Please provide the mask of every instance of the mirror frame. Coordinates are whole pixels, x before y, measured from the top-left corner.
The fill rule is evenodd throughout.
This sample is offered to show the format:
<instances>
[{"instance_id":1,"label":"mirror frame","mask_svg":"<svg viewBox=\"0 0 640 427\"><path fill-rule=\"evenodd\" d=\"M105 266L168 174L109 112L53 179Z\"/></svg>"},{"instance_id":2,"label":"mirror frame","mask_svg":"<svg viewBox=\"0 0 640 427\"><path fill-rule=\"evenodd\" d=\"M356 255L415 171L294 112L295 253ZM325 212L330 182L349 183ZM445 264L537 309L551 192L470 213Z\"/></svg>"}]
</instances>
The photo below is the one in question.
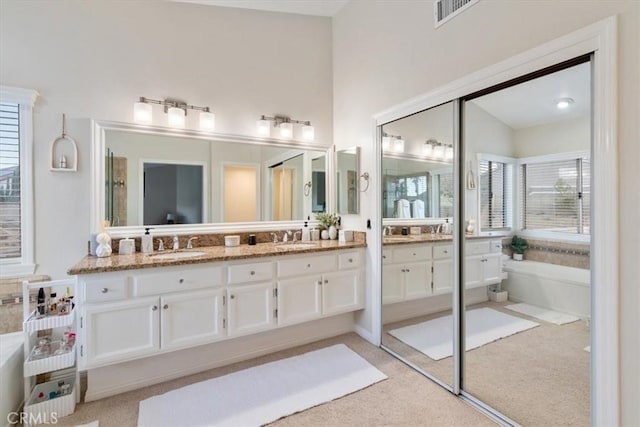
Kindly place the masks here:
<instances>
[{"instance_id":1,"label":"mirror frame","mask_svg":"<svg viewBox=\"0 0 640 427\"><path fill-rule=\"evenodd\" d=\"M353 146L345 149L335 150L334 159L334 166L335 196L335 210L338 215L360 215L361 204L360 199L361 187L360 183L361 177L361 148L358 146ZM356 212L339 212L338 192L338 185L339 185L337 177L338 169L338 154L340 153L355 154L356 166L356 197L355 202L356 208Z\"/></svg>"},{"instance_id":2,"label":"mirror frame","mask_svg":"<svg viewBox=\"0 0 640 427\"><path fill-rule=\"evenodd\" d=\"M335 212L335 181L333 177L334 165L331 145L318 145L296 140L289 140L285 141L272 138L265 138L185 129L181 130L160 126L142 125L120 122L102 121L91 119L90 172L91 179L90 198L90 225L92 233L100 232L105 210L105 196L104 192L105 172L104 156L106 144L106 131L123 131L144 134L180 137L218 142L228 142L317 151L325 151L326 165L327 212ZM305 219L291 221L262 221L250 222L154 225L155 234L162 235L170 235L199 234L230 231L241 232L296 228L301 228ZM106 231L114 238L133 237L143 234L144 224L135 226L107 227ZM312 217L310 224L315 226L316 220Z\"/></svg>"},{"instance_id":3,"label":"mirror frame","mask_svg":"<svg viewBox=\"0 0 640 427\"><path fill-rule=\"evenodd\" d=\"M447 217L414 218L386 218L382 217L382 224L385 225L437 225L443 223ZM451 166L453 171L453 164L450 162L428 159L422 156L411 154L398 154L381 152L381 165L383 164L384 158L388 158L400 160L409 160L433 163L434 164L440 164L443 166ZM382 172L381 174L381 181L382 179Z\"/></svg>"}]
</instances>

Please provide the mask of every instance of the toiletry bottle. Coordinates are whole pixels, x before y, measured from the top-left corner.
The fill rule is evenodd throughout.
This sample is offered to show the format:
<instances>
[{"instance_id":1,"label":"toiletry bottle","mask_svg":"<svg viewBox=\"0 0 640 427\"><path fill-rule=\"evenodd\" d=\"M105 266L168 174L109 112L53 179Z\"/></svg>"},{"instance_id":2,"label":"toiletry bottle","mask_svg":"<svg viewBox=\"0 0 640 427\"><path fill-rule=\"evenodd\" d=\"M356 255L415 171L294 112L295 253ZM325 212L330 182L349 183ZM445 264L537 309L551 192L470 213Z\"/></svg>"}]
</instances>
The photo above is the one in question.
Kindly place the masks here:
<instances>
[{"instance_id":1,"label":"toiletry bottle","mask_svg":"<svg viewBox=\"0 0 640 427\"><path fill-rule=\"evenodd\" d=\"M57 315L58 313L57 302L58 304L57 297L57 293L55 292L51 292L50 296L50 300L48 306L49 314L53 315Z\"/></svg>"},{"instance_id":2,"label":"toiletry bottle","mask_svg":"<svg viewBox=\"0 0 640 427\"><path fill-rule=\"evenodd\" d=\"M307 241L311 240L311 236L307 221L304 222L304 227L302 228L301 239L303 241Z\"/></svg>"},{"instance_id":3,"label":"toiletry bottle","mask_svg":"<svg viewBox=\"0 0 640 427\"><path fill-rule=\"evenodd\" d=\"M45 292L43 288L39 288L37 298L37 313L38 317L42 317L46 314L45 299Z\"/></svg>"},{"instance_id":4,"label":"toiletry bottle","mask_svg":"<svg viewBox=\"0 0 640 427\"><path fill-rule=\"evenodd\" d=\"M153 251L153 240L151 235L150 234L150 229L152 228L146 227L145 229L146 231L141 238L141 252L144 253L152 253Z\"/></svg>"}]
</instances>

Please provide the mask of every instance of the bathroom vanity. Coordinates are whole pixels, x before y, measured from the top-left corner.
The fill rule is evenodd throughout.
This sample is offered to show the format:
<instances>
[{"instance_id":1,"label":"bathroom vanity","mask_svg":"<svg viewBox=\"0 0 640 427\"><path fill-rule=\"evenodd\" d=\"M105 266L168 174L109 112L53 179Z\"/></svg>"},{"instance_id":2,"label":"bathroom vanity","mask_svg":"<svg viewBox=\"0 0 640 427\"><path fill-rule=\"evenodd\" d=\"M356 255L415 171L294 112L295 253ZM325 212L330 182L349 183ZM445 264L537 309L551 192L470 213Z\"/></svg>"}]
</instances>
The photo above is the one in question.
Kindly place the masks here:
<instances>
[{"instance_id":1,"label":"bathroom vanity","mask_svg":"<svg viewBox=\"0 0 640 427\"><path fill-rule=\"evenodd\" d=\"M364 308L364 242L339 243L335 241L324 241L306 245L264 244L234 248L216 247L197 248L199 255L189 258L140 254L102 258L87 257L68 271L78 277L79 331L79 370L91 370L214 343L219 348L238 337L257 335L273 330L355 311ZM245 348L245 354L252 354L255 349ZM295 338L289 338L289 346L295 345ZM164 371L161 362L157 370Z\"/></svg>"}]
</instances>

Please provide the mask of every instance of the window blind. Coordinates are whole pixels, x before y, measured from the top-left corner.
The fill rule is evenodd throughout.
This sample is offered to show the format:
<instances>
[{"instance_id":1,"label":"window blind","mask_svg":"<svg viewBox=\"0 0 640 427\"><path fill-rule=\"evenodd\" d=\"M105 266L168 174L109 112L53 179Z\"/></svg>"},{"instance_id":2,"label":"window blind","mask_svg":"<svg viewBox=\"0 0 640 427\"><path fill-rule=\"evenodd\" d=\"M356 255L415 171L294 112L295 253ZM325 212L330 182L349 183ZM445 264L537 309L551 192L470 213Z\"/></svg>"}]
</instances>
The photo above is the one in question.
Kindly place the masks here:
<instances>
[{"instance_id":1,"label":"window blind","mask_svg":"<svg viewBox=\"0 0 640 427\"><path fill-rule=\"evenodd\" d=\"M511 166L501 162L481 160L479 164L480 198L480 226L482 230L492 230L505 229L511 226L512 205L511 200L513 189L513 185L511 177Z\"/></svg>"},{"instance_id":2,"label":"window blind","mask_svg":"<svg viewBox=\"0 0 640 427\"><path fill-rule=\"evenodd\" d=\"M19 105L12 103L0 103L0 259L15 258L21 257L21 202L20 179L20 140Z\"/></svg>"},{"instance_id":3,"label":"window blind","mask_svg":"<svg viewBox=\"0 0 640 427\"><path fill-rule=\"evenodd\" d=\"M522 228L530 230L540 230L569 233L588 233L590 220L589 201L585 202L585 197L589 199L590 186L584 184L589 182L590 170L589 162L584 158L521 165L521 178L520 183Z\"/></svg>"},{"instance_id":4,"label":"window blind","mask_svg":"<svg viewBox=\"0 0 640 427\"><path fill-rule=\"evenodd\" d=\"M453 206L453 197L454 193L453 182L453 173L442 173L437 175L438 179L439 193L439 205L440 211L438 216L443 217L454 217Z\"/></svg>"}]
</instances>

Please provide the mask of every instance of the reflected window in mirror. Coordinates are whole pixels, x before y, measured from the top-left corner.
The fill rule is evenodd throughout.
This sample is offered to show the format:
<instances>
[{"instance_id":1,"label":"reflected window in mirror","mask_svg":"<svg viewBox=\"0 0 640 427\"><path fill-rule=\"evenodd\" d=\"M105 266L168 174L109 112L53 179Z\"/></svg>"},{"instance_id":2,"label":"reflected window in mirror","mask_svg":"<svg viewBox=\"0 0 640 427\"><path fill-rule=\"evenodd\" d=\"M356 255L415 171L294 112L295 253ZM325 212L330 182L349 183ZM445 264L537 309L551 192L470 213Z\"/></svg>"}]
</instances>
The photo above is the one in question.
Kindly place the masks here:
<instances>
[{"instance_id":1,"label":"reflected window in mirror","mask_svg":"<svg viewBox=\"0 0 640 427\"><path fill-rule=\"evenodd\" d=\"M360 147L352 147L352 148L336 151L336 158L337 208L337 213L342 214L359 214L359 199L360 153Z\"/></svg>"}]
</instances>

